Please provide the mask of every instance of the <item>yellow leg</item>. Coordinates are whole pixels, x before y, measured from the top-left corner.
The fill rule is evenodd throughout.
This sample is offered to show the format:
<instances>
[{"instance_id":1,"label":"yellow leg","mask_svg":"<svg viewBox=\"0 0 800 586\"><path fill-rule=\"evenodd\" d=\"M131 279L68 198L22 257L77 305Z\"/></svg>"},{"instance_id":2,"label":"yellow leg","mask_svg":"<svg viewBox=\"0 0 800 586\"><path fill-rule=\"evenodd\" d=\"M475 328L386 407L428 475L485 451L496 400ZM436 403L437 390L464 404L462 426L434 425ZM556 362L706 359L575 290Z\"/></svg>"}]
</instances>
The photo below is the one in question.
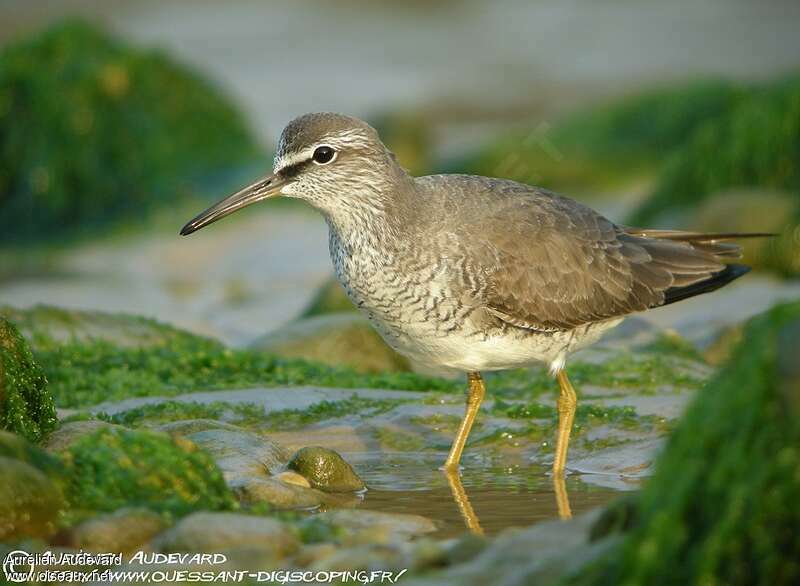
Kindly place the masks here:
<instances>
[{"instance_id":1,"label":"yellow leg","mask_svg":"<svg viewBox=\"0 0 800 586\"><path fill-rule=\"evenodd\" d=\"M563 474L557 474L553 476L553 483L558 513L560 519L564 520L572 518L571 510L568 493Z\"/></svg>"},{"instance_id":2,"label":"yellow leg","mask_svg":"<svg viewBox=\"0 0 800 586\"><path fill-rule=\"evenodd\" d=\"M567 376L566 371L562 369L558 372L557 377L560 388L560 395L557 403L557 407L559 416L557 441L555 457L553 465L553 475L556 476L562 475L565 467L570 436L577 404L577 396Z\"/></svg>"},{"instance_id":3,"label":"yellow leg","mask_svg":"<svg viewBox=\"0 0 800 586\"><path fill-rule=\"evenodd\" d=\"M471 532L477 535L483 535L484 533L479 520L470 502L467 494L461 482L457 468L445 469L445 473L452 495L467 528Z\"/></svg>"},{"instance_id":4,"label":"yellow leg","mask_svg":"<svg viewBox=\"0 0 800 586\"><path fill-rule=\"evenodd\" d=\"M464 446L485 394L485 388L483 380L479 372L470 372L468 375L468 384L469 384L465 415L458 430L457 434L443 468L447 471L457 471Z\"/></svg>"}]
</instances>

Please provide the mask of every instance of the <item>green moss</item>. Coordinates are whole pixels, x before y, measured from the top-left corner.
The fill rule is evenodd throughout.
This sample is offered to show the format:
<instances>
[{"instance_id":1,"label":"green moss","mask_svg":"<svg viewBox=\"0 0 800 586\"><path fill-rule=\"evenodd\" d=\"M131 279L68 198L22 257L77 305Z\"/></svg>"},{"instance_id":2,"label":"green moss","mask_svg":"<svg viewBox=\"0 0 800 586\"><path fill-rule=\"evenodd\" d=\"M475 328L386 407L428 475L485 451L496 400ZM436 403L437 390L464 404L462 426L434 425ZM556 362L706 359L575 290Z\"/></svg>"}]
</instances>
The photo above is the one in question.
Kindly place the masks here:
<instances>
[{"instance_id":1,"label":"green moss","mask_svg":"<svg viewBox=\"0 0 800 586\"><path fill-rule=\"evenodd\" d=\"M719 190L734 187L755 186L787 190L800 198L800 78L794 77L752 92L747 97L723 115L709 120L697 128L688 142L669 160L660 177L654 193L631 217L630 222L635 225L644 225L656 221L661 214L678 209L690 208Z\"/></svg>"},{"instance_id":2,"label":"green moss","mask_svg":"<svg viewBox=\"0 0 800 586\"><path fill-rule=\"evenodd\" d=\"M195 509L214 510L228 510L236 507L235 501L214 461L205 453L162 435L140 431L103 429L81 438L63 454L68 479L67 498L73 508L103 511L110 511L126 506L140 506L177 515L185 514Z\"/></svg>"},{"instance_id":3,"label":"green moss","mask_svg":"<svg viewBox=\"0 0 800 586\"><path fill-rule=\"evenodd\" d=\"M205 403L181 401L164 401L159 403L145 405L110 415L103 413L98 413L97 418L115 424L135 427L143 423L152 424L158 424L176 421L198 419L226 420L238 425L251 426L264 420L265 414L263 407L250 403L231 403L220 401Z\"/></svg>"},{"instance_id":4,"label":"green moss","mask_svg":"<svg viewBox=\"0 0 800 586\"><path fill-rule=\"evenodd\" d=\"M0 429L10 430L34 442L41 440L48 432L55 428L57 421L54 403L47 387L47 381L42 370L35 361L27 344L14 326L5 317L0 317Z\"/></svg>"},{"instance_id":5,"label":"green moss","mask_svg":"<svg viewBox=\"0 0 800 586\"><path fill-rule=\"evenodd\" d=\"M0 241L17 244L22 239L54 238L84 228L94 228L125 216L138 218L161 201L176 205L186 194L192 179L213 177L225 169L251 159L258 152L240 114L215 87L194 72L161 53L133 48L84 22L61 23L40 34L8 46L0 55Z\"/></svg>"},{"instance_id":6,"label":"green moss","mask_svg":"<svg viewBox=\"0 0 800 586\"><path fill-rule=\"evenodd\" d=\"M348 368L326 366L298 359L285 359L255 351L226 349L218 344L199 338L175 340L160 346L124 348L102 341L79 343L40 343L37 357L47 374L52 392L57 404L64 407L80 407L132 397L161 395L170 396L193 391L260 386L297 385L313 385L352 388L378 388L416 390L444 390L460 388L460 383L405 373L359 374Z\"/></svg>"},{"instance_id":7,"label":"green moss","mask_svg":"<svg viewBox=\"0 0 800 586\"><path fill-rule=\"evenodd\" d=\"M364 417L374 416L388 411L402 403L402 400L392 400L384 399L380 400L363 398L353 394L350 398L337 401L321 401L303 409L280 410L268 413L263 420L263 428L281 430L303 427L309 424L329 419L348 416L357 415Z\"/></svg>"},{"instance_id":8,"label":"green moss","mask_svg":"<svg viewBox=\"0 0 800 586\"><path fill-rule=\"evenodd\" d=\"M501 138L484 149L453 166L453 170L508 178L558 189L596 190L655 170L664 153L684 143L698 125L733 108L747 92L725 81L694 81L676 88L661 88L606 104L564 118L552 127L543 124Z\"/></svg>"},{"instance_id":9,"label":"green moss","mask_svg":"<svg viewBox=\"0 0 800 586\"><path fill-rule=\"evenodd\" d=\"M608 558L590 568L578 581L582 583L649 584L797 584L800 580L800 509L796 506L800 499L800 386L795 350L800 339L800 302L780 306L753 320L746 329L743 341L727 364L688 409L656 464L656 471L636 501L633 526L622 545Z\"/></svg>"}]
</instances>

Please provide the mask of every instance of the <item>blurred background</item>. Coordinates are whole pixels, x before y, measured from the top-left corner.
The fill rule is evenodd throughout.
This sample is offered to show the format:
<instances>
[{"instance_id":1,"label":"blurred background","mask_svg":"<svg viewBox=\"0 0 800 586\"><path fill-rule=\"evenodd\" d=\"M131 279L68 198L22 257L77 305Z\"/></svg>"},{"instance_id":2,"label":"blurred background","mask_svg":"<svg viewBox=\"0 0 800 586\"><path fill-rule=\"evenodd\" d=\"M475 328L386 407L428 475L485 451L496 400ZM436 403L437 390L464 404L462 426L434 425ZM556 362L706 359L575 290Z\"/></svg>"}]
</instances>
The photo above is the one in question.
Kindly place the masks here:
<instances>
[{"instance_id":1,"label":"blurred background","mask_svg":"<svg viewBox=\"0 0 800 586\"><path fill-rule=\"evenodd\" d=\"M369 120L413 173L462 172L508 177L549 187L590 203L620 223L704 230L768 230L782 233L781 238L748 246L748 259L763 273L735 297L755 314L783 294L800 271L797 222L800 212L800 4L792 0L726 0L661 2L636 0L370 2L365 0L315 1L7 1L0 4L0 301L20 308L40 303L150 315L241 347L289 323L328 294L336 305L336 285L320 290L330 279L325 224L312 211L289 202L272 202L247 211L188 240L177 237L178 228L205 205L268 169L279 132L291 118L309 111L339 111ZM731 307L720 302L717 317L722 320ZM667 322L676 316L655 314Z\"/></svg>"}]
</instances>

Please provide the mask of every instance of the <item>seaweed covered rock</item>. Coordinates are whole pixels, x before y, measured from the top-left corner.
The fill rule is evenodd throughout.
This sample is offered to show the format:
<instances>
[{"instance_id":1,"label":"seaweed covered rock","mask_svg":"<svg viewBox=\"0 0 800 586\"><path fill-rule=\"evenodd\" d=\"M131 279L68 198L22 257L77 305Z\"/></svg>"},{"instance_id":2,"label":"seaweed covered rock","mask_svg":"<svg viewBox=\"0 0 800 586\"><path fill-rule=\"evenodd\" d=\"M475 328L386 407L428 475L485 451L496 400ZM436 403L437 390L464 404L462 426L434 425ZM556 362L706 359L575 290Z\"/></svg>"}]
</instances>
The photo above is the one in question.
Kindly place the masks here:
<instances>
[{"instance_id":1,"label":"seaweed covered rock","mask_svg":"<svg viewBox=\"0 0 800 586\"><path fill-rule=\"evenodd\" d=\"M28 345L11 322L0 315L0 429L10 430L34 442L41 440L57 424L54 402L48 391L45 375L34 359Z\"/></svg>"},{"instance_id":2,"label":"seaweed covered rock","mask_svg":"<svg viewBox=\"0 0 800 586\"><path fill-rule=\"evenodd\" d=\"M87 23L70 21L8 46L0 55L0 241L12 242L55 235L97 225L135 213L137 217L165 197L174 206L177 197L186 192L192 178L209 176L251 158L257 150L240 114L213 85L161 53L131 47Z\"/></svg>"},{"instance_id":3,"label":"seaweed covered rock","mask_svg":"<svg viewBox=\"0 0 800 586\"><path fill-rule=\"evenodd\" d=\"M365 317L353 312L339 312L304 318L291 323L253 342L250 348L287 358L298 358L333 366L346 366L362 373L370 373L392 371L409 371L410 367L408 360L388 346Z\"/></svg>"},{"instance_id":4,"label":"seaweed covered rock","mask_svg":"<svg viewBox=\"0 0 800 586\"><path fill-rule=\"evenodd\" d=\"M194 344L200 346L219 347L219 344L207 338L201 337L156 320L132 314L62 308L48 305L39 304L28 308L19 308L8 306L0 306L0 314L4 315L13 322L20 332L30 343L34 351L47 350L54 346L71 342L76 343L106 342L120 348L158 347L174 343Z\"/></svg>"},{"instance_id":5,"label":"seaweed covered rock","mask_svg":"<svg viewBox=\"0 0 800 586\"><path fill-rule=\"evenodd\" d=\"M0 523L0 540L27 537L36 537L47 538L56 530L55 526L58 515L63 506L63 499L61 491L57 483L35 467L22 461L0 456Z\"/></svg>"},{"instance_id":6,"label":"seaweed covered rock","mask_svg":"<svg viewBox=\"0 0 800 586\"><path fill-rule=\"evenodd\" d=\"M318 446L311 446L300 449L293 455L288 464L288 468L296 472L307 479L312 487L329 492L349 492L363 489L365 485L352 468L336 451Z\"/></svg>"},{"instance_id":7,"label":"seaweed covered rock","mask_svg":"<svg viewBox=\"0 0 800 586\"><path fill-rule=\"evenodd\" d=\"M619 549L579 578L581 584L754 584L787 585L800 583L800 474L800 359L800 301L780 306L754 319L745 330L743 341L729 362L688 409L657 464L656 471L634 505L633 519L628 511L624 525L633 525Z\"/></svg>"},{"instance_id":8,"label":"seaweed covered rock","mask_svg":"<svg viewBox=\"0 0 800 586\"><path fill-rule=\"evenodd\" d=\"M697 128L688 142L674 154L661 173L655 190L629 220L632 225L644 225L651 224L667 214L691 208L720 191L743 187L756 187L785 191L796 201L800 196L800 130L800 76L795 76L755 91L722 116L715 117ZM784 221L783 238L789 244L800 217L796 212ZM793 266L789 272L795 274L800 270L800 266ZM794 255L800 256L795 240Z\"/></svg>"},{"instance_id":9,"label":"seaweed covered rock","mask_svg":"<svg viewBox=\"0 0 800 586\"><path fill-rule=\"evenodd\" d=\"M109 511L128 506L139 506L178 515L185 514L195 509L226 510L235 508L235 500L213 459L186 440L174 440L168 436L152 432L110 429L101 429L76 441L63 454L68 478L67 497L73 508L88 510Z\"/></svg>"},{"instance_id":10,"label":"seaweed covered rock","mask_svg":"<svg viewBox=\"0 0 800 586\"><path fill-rule=\"evenodd\" d=\"M592 190L613 185L655 167L665 153L685 143L699 125L732 109L747 93L746 89L724 81L702 80L673 88L662 88L628 97L567 116L552 127L542 124L508 134L453 166L450 170L508 178L558 189Z\"/></svg>"}]
</instances>

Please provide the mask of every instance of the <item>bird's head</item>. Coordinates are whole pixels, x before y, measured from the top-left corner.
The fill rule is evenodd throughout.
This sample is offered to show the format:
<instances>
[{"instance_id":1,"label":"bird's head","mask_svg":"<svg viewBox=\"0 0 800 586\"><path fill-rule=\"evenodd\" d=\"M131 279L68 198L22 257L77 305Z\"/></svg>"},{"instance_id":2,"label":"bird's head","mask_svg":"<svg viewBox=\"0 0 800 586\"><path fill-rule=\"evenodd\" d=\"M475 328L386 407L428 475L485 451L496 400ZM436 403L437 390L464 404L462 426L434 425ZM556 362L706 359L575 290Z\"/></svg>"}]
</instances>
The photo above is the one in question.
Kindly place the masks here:
<instances>
[{"instance_id":1,"label":"bird's head","mask_svg":"<svg viewBox=\"0 0 800 586\"><path fill-rule=\"evenodd\" d=\"M226 198L198 215L183 227L180 234L187 235L251 204L280 195L305 200L325 214L334 214L358 207L364 209L380 207L391 192L393 184L404 180L408 177L381 141L375 129L359 119L339 114L327 113L314 113L301 116L291 121L282 132L275 157L272 174L262 178Z\"/></svg>"}]
</instances>

